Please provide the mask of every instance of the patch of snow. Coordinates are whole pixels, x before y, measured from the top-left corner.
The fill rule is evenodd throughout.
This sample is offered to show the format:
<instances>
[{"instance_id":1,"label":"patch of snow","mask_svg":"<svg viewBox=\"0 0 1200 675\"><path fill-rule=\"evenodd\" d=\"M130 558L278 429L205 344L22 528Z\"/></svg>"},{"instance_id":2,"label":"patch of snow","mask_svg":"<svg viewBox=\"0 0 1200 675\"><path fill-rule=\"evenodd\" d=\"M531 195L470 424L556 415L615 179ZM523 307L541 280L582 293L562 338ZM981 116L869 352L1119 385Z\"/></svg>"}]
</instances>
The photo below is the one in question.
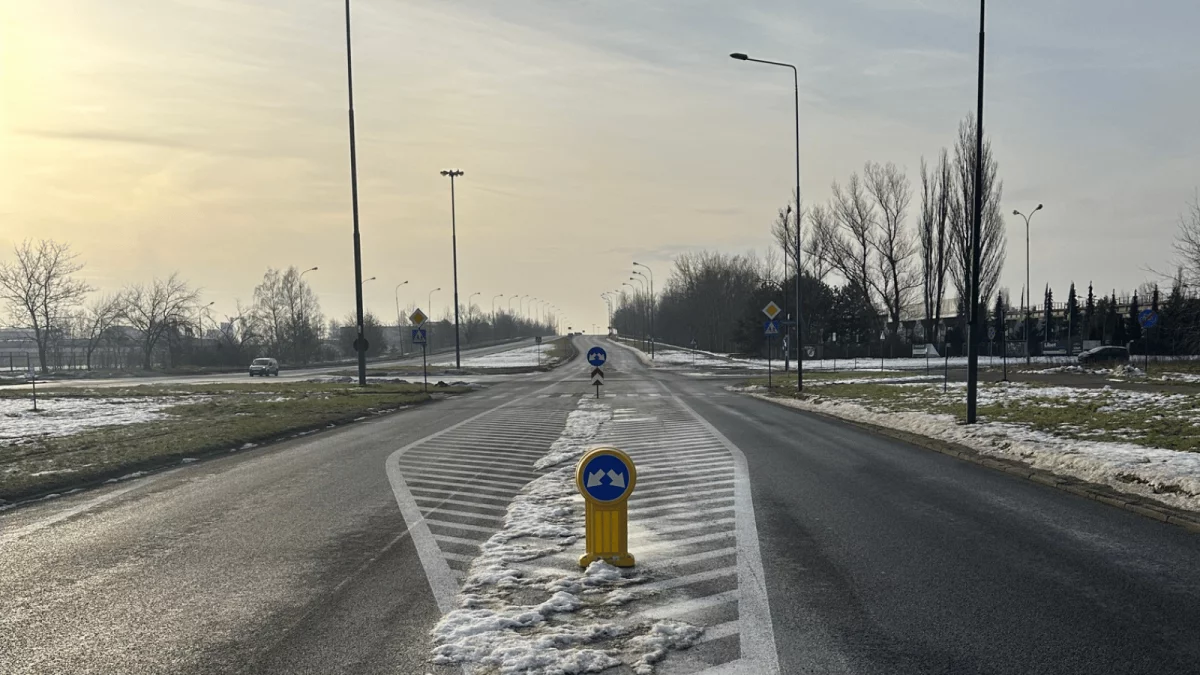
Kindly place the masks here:
<instances>
[{"instance_id":1,"label":"patch of snow","mask_svg":"<svg viewBox=\"0 0 1200 675\"><path fill-rule=\"evenodd\" d=\"M859 403L825 398L809 399L769 399L791 407L828 414L850 420L907 431L919 435L961 444L981 453L1021 461L1033 467L1109 486L1121 491L1153 498L1176 507L1200 511L1200 453L1177 451L1124 443L1064 438L1015 424L986 422L968 426L959 423L953 416L927 413L873 410ZM1010 387L1003 388L1046 396L1046 390L1066 390L1081 396L1093 396L1106 391L1060 388ZM1144 392L1119 392L1161 399L1169 396ZM992 388L980 389L980 404L985 405L984 392Z\"/></svg>"},{"instance_id":2,"label":"patch of snow","mask_svg":"<svg viewBox=\"0 0 1200 675\"><path fill-rule=\"evenodd\" d=\"M1157 379L1169 382L1200 383L1200 374L1173 372L1165 372L1152 379Z\"/></svg>"},{"instance_id":3,"label":"patch of snow","mask_svg":"<svg viewBox=\"0 0 1200 675\"><path fill-rule=\"evenodd\" d=\"M137 478L147 475L147 472L143 471L136 471L120 477L106 480L105 483L108 484L120 482Z\"/></svg>"},{"instance_id":4,"label":"patch of snow","mask_svg":"<svg viewBox=\"0 0 1200 675\"><path fill-rule=\"evenodd\" d=\"M552 341L548 340L541 345L537 345L512 349L495 353L462 359L461 368L510 368L531 367L555 365L559 359L550 357L551 345ZM437 361L429 365L438 367L455 366L453 359Z\"/></svg>"},{"instance_id":5,"label":"patch of snow","mask_svg":"<svg viewBox=\"0 0 1200 675\"><path fill-rule=\"evenodd\" d=\"M88 429L109 426L123 426L154 421L166 417L164 410L173 406L198 402L207 398L202 396L180 398L139 397L121 398L73 397L38 397L39 412L32 412L30 400L9 398L0 399L0 447L21 443L36 437L59 437L72 435Z\"/></svg>"},{"instance_id":6,"label":"patch of snow","mask_svg":"<svg viewBox=\"0 0 1200 675\"><path fill-rule=\"evenodd\" d=\"M252 442L245 442L238 450L244 450L251 449L257 447L257 444Z\"/></svg>"},{"instance_id":7,"label":"patch of snow","mask_svg":"<svg viewBox=\"0 0 1200 675\"><path fill-rule=\"evenodd\" d=\"M670 650L690 647L699 637L702 629L675 621L633 620L620 606L638 597L625 589L644 579L597 560L581 572L563 573L552 566L533 564L538 558L561 553L578 541L583 535L583 503L574 486L574 466L553 468L527 485L510 503L502 529L481 546L481 553L473 562L459 595L457 608L447 613L432 630L434 664L461 666L467 674L544 675L600 672L625 663L640 675L649 675ZM539 468L553 467L580 454L612 414L604 402L582 398L578 409L569 416L565 431L539 464ZM545 598L534 604L521 604L513 598L515 594Z\"/></svg>"}]
</instances>

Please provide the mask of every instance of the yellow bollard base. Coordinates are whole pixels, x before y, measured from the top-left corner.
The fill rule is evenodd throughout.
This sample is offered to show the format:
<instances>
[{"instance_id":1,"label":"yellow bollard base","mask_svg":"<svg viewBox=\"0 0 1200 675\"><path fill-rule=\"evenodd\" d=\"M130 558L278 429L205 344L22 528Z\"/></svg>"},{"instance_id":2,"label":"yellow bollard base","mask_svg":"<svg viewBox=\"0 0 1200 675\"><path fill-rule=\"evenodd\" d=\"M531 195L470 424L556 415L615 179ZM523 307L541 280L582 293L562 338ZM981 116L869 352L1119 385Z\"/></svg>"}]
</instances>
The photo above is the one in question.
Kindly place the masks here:
<instances>
[{"instance_id":1,"label":"yellow bollard base","mask_svg":"<svg viewBox=\"0 0 1200 675\"><path fill-rule=\"evenodd\" d=\"M604 554L588 553L581 556L579 560L580 566L586 568L593 562L597 560L602 560L613 566L625 568L635 566L635 560L633 556L627 553L619 554Z\"/></svg>"}]
</instances>

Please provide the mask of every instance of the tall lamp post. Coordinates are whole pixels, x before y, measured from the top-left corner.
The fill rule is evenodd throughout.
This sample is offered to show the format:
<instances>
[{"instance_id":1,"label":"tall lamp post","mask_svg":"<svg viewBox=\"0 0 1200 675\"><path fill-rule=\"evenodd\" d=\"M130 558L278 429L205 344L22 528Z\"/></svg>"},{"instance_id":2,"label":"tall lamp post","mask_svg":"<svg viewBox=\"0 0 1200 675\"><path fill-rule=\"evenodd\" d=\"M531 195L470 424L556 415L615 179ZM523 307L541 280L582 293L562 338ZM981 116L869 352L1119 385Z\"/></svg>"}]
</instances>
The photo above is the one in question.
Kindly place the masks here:
<instances>
[{"instance_id":1,"label":"tall lamp post","mask_svg":"<svg viewBox=\"0 0 1200 675\"><path fill-rule=\"evenodd\" d=\"M644 268L649 274L650 288L649 325L651 336L651 342L650 346L652 360L654 357L655 352L654 339L654 314L656 301L655 300L653 276L651 268L643 264L633 262L634 266Z\"/></svg>"},{"instance_id":2,"label":"tall lamp post","mask_svg":"<svg viewBox=\"0 0 1200 675\"><path fill-rule=\"evenodd\" d=\"M459 328L459 305L457 275L456 234L455 198L454 187L454 178L464 176L464 171L456 169L450 169L440 171L442 176L450 177L452 213L452 249L455 315L455 350L456 368L461 368Z\"/></svg>"},{"instance_id":3,"label":"tall lamp post","mask_svg":"<svg viewBox=\"0 0 1200 675\"><path fill-rule=\"evenodd\" d=\"M476 292L468 295L468 301L466 305L467 311L467 317L469 323L472 316L471 307L472 309L472 298L476 296L481 295L481 292ZM467 340L469 344L471 337L470 332L468 334Z\"/></svg>"},{"instance_id":4,"label":"tall lamp post","mask_svg":"<svg viewBox=\"0 0 1200 675\"><path fill-rule=\"evenodd\" d=\"M739 60L789 68L793 71L794 85L795 119L795 157L796 177L795 194L798 202L800 195L800 147L798 81L798 71L794 65L786 63L751 58L743 53L731 53L730 57ZM802 349L803 320L800 287L800 272L801 268L800 259L801 239L799 206L797 202L796 211L796 241L795 245L796 271L795 294L796 332L798 349ZM803 391L803 362L798 351L797 368L797 391Z\"/></svg>"},{"instance_id":5,"label":"tall lamp post","mask_svg":"<svg viewBox=\"0 0 1200 675\"><path fill-rule=\"evenodd\" d=\"M983 327L979 304L980 282L982 199L983 175L983 136L985 28L985 0L980 0L980 22L978 48L976 143L974 189L974 208L971 245L971 270L969 308L971 324L968 333L967 424L975 424L977 415L978 363L980 331Z\"/></svg>"},{"instance_id":6,"label":"tall lamp post","mask_svg":"<svg viewBox=\"0 0 1200 675\"><path fill-rule=\"evenodd\" d=\"M355 270L357 337L355 343L358 359L358 377L360 386L366 386L366 347L364 334L361 256L361 243L360 239L355 134L355 124L353 98L351 31L350 0L345 0L346 54L348 93L348 114L353 226L353 246Z\"/></svg>"},{"instance_id":7,"label":"tall lamp post","mask_svg":"<svg viewBox=\"0 0 1200 675\"><path fill-rule=\"evenodd\" d=\"M1029 305L1031 304L1029 299L1030 279L1030 221L1034 213L1043 209L1043 204L1039 203L1036 208L1031 211L1027 217L1018 210L1013 211L1014 215L1020 216L1024 219L1026 227L1026 240L1027 266L1025 304L1023 308L1025 316L1025 332L1027 359L1027 365L1031 363L1031 352L1032 342Z\"/></svg>"},{"instance_id":8,"label":"tall lamp post","mask_svg":"<svg viewBox=\"0 0 1200 675\"><path fill-rule=\"evenodd\" d=\"M501 298L505 295L503 294L496 294L492 299L491 305L492 309L491 315L492 327L492 338L495 342L497 332L495 303L496 299Z\"/></svg>"},{"instance_id":9,"label":"tall lamp post","mask_svg":"<svg viewBox=\"0 0 1200 675\"><path fill-rule=\"evenodd\" d=\"M301 304L299 320L301 325L306 325L306 320L304 314L304 305L302 302ZM319 267L315 266L313 267L302 271L299 276L300 281L302 282L303 276L309 272L317 271ZM313 339L314 337L314 342L319 344L319 332L314 332ZM304 354L301 358L304 363L307 364L308 355Z\"/></svg>"},{"instance_id":10,"label":"tall lamp post","mask_svg":"<svg viewBox=\"0 0 1200 675\"><path fill-rule=\"evenodd\" d=\"M397 329L399 342L400 354L403 355L403 345L404 343L402 329L402 323L398 300L398 292L399 288L410 283L407 280L395 286L395 304L397 320Z\"/></svg>"}]
</instances>

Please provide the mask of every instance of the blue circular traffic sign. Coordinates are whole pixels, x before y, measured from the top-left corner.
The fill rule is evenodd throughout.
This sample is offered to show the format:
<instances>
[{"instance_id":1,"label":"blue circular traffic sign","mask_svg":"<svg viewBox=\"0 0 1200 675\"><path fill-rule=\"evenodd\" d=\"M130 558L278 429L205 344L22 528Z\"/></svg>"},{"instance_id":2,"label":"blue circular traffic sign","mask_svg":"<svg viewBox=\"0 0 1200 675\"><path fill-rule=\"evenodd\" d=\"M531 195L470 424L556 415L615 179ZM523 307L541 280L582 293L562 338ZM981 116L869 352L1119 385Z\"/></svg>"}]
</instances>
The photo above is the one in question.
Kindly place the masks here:
<instances>
[{"instance_id":1,"label":"blue circular traffic sign","mask_svg":"<svg viewBox=\"0 0 1200 675\"><path fill-rule=\"evenodd\" d=\"M1138 316L1140 325L1144 328L1152 328L1157 322L1157 313L1148 308L1141 311Z\"/></svg>"},{"instance_id":2,"label":"blue circular traffic sign","mask_svg":"<svg viewBox=\"0 0 1200 675\"><path fill-rule=\"evenodd\" d=\"M590 349L587 354L587 360L589 364L595 367L601 367L606 361L606 352L602 347L597 346Z\"/></svg>"},{"instance_id":3,"label":"blue circular traffic sign","mask_svg":"<svg viewBox=\"0 0 1200 675\"><path fill-rule=\"evenodd\" d=\"M636 481L636 470L631 459L624 453L614 448L597 448L587 453L581 460L577 468L576 477L579 488L584 497L594 502L604 504L626 500L632 492Z\"/></svg>"}]
</instances>

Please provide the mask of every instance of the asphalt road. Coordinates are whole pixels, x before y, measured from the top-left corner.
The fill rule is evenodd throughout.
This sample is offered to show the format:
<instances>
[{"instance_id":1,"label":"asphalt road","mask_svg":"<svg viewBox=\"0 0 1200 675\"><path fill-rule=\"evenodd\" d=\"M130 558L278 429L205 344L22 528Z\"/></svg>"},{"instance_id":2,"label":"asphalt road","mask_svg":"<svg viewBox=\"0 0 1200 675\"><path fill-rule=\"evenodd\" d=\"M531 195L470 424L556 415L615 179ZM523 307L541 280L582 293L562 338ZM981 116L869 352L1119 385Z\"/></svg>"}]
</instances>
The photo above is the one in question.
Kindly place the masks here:
<instances>
[{"instance_id":1,"label":"asphalt road","mask_svg":"<svg viewBox=\"0 0 1200 675\"><path fill-rule=\"evenodd\" d=\"M738 530L736 588L709 597L736 596L732 614L714 605L683 619L710 619L714 638L664 672L699 672L682 664L753 658L754 650L770 643L784 673L1195 673L1200 659L1200 543L1180 529L823 418L728 393L727 379L687 375L686 369L646 369L627 350L611 345L613 372L604 389L630 430L627 436L668 444L678 429L706 447L725 447L735 460L712 460L748 475L749 506L739 506L738 523L756 523L757 542L745 542ZM455 474L438 457L437 439L503 437L502 447L533 455L544 450L588 386L581 361L554 372L517 376L472 394L339 429L0 514L0 672L21 673L438 673L429 663L428 631L439 616L438 602L384 466L409 445L431 471ZM757 583L764 587L770 625L753 629L774 639L765 643L720 627L751 620ZM648 575L667 568L646 551L638 562ZM711 499L683 519L718 522L704 511ZM637 487L649 494L656 480L649 467ZM744 564L761 556L760 579ZM692 598L687 607L705 606L706 598ZM694 560L728 554L719 548ZM770 672L750 665L734 672ZM509 497L493 489L496 504Z\"/></svg>"}]
</instances>

